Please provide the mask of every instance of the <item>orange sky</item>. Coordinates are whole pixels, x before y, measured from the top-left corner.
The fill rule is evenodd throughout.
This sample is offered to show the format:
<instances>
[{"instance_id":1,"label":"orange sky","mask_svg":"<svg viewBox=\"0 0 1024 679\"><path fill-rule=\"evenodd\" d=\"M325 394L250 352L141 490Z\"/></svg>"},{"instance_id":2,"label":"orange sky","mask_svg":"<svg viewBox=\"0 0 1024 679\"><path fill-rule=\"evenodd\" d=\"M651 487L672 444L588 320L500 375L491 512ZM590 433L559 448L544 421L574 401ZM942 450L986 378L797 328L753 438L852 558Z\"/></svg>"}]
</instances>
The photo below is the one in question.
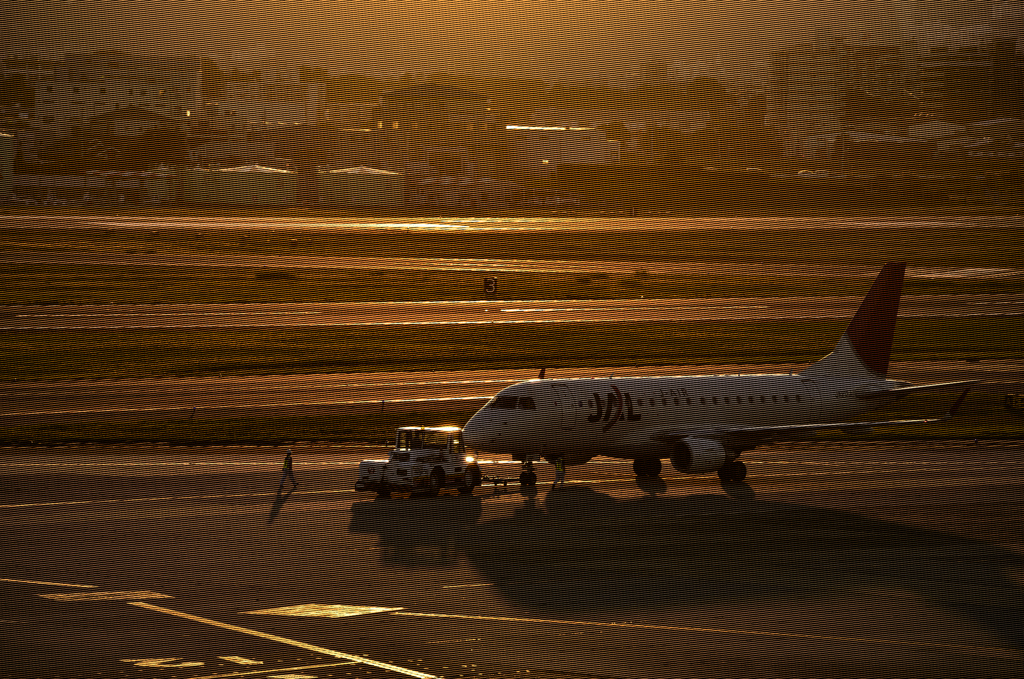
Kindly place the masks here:
<instances>
[{"instance_id":1,"label":"orange sky","mask_svg":"<svg viewBox=\"0 0 1024 679\"><path fill-rule=\"evenodd\" d=\"M86 0L78 2L36 0L0 3L0 18L7 31L3 53L44 52L55 57L63 52L102 49L208 54L244 53L259 58L271 56L360 70L401 71L476 71L520 74L591 74L632 69L653 60L717 63L760 62L771 48L831 32L843 35L874 35L911 30L924 21L959 27L988 18L990 3L979 0L944 1L830 0L197 0Z\"/></svg>"}]
</instances>

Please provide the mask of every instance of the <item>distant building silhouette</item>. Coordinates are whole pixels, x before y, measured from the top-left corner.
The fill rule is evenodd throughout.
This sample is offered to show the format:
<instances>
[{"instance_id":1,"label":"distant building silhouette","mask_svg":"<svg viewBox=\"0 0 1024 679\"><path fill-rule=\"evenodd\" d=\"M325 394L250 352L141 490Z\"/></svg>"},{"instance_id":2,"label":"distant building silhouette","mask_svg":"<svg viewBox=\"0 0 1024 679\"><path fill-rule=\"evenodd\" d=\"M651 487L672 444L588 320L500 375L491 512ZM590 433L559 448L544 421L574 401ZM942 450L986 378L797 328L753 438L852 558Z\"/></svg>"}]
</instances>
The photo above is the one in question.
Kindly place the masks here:
<instances>
[{"instance_id":1,"label":"distant building silhouette","mask_svg":"<svg viewBox=\"0 0 1024 679\"><path fill-rule=\"evenodd\" d=\"M374 117L375 127L384 135L388 151L403 169L418 166L430 167L434 174L451 176L469 173L484 175L495 175L505 148L504 124L489 98L455 87L433 84L421 84L383 93Z\"/></svg>"},{"instance_id":2,"label":"distant building silhouette","mask_svg":"<svg viewBox=\"0 0 1024 679\"><path fill-rule=\"evenodd\" d=\"M68 54L63 61L55 65L51 76L37 81L35 101L35 119L42 127L60 135L67 135L91 118L127 108L147 110L181 124L200 111L202 100L202 70L200 60L195 58L145 56L109 51L86 54Z\"/></svg>"}]
</instances>

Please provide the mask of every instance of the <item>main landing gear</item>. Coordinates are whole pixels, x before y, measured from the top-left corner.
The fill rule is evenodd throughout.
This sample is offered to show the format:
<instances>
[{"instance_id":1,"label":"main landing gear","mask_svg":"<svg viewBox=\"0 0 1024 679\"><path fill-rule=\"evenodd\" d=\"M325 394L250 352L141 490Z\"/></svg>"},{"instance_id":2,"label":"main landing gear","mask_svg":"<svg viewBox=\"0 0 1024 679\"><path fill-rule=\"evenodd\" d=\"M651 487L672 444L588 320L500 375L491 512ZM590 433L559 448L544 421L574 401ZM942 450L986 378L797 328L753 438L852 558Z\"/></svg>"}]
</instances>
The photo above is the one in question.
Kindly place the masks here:
<instances>
[{"instance_id":1,"label":"main landing gear","mask_svg":"<svg viewBox=\"0 0 1024 679\"><path fill-rule=\"evenodd\" d=\"M739 460L735 460L727 463L717 472L719 477L722 481L730 481L741 482L747 477L747 469L745 464Z\"/></svg>"},{"instance_id":2,"label":"main landing gear","mask_svg":"<svg viewBox=\"0 0 1024 679\"><path fill-rule=\"evenodd\" d=\"M633 470L638 477L655 477L659 476L662 468L661 460L657 458L639 458L634 460L633 465Z\"/></svg>"},{"instance_id":3,"label":"main landing gear","mask_svg":"<svg viewBox=\"0 0 1024 679\"><path fill-rule=\"evenodd\" d=\"M534 469L533 462L532 460L528 460L521 465L523 470L519 476L519 482L522 487L535 486L537 482L537 475Z\"/></svg>"}]
</instances>

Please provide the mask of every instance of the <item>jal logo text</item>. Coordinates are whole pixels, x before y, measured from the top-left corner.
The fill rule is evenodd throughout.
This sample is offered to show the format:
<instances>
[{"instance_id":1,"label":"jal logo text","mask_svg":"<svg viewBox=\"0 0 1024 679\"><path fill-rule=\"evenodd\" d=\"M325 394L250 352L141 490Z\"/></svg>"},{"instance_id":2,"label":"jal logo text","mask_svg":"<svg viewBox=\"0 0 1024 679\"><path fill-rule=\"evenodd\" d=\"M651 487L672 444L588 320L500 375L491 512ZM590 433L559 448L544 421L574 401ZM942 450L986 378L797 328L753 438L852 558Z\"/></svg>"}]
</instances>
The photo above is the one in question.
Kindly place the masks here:
<instances>
[{"instance_id":1,"label":"jal logo text","mask_svg":"<svg viewBox=\"0 0 1024 679\"><path fill-rule=\"evenodd\" d=\"M641 415L635 411L632 397L629 392L623 393L615 386L611 386L612 391L603 398L601 394L594 392L592 406L597 409L588 416L587 420L592 423L601 422L607 423L603 426L602 431L607 431L618 421L624 419L628 421L641 421Z\"/></svg>"}]
</instances>

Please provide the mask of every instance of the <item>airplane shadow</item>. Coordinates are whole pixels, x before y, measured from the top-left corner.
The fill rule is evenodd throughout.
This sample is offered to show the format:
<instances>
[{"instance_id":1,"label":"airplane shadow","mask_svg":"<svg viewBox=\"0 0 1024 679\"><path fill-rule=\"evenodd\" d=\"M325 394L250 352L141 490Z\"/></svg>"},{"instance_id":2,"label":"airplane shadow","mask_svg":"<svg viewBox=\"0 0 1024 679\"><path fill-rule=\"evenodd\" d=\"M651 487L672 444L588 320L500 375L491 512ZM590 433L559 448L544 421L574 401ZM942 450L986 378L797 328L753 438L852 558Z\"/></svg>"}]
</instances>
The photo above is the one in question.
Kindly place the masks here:
<instances>
[{"instance_id":1,"label":"airplane shadow","mask_svg":"<svg viewBox=\"0 0 1024 679\"><path fill-rule=\"evenodd\" d=\"M757 499L755 491L745 482L721 482L722 492L667 497L664 479L637 480L645 495L621 500L583 485L569 485L552 490L522 489L522 503L501 518L480 522L485 494L397 501L369 501L352 504L350 531L379 534L381 560L387 565L416 569L457 565L465 559L513 605L552 617L592 613L617 615L691 605L723 610L731 606L760 605L800 610L805 602L842 602L876 611L891 609L888 619L902 619L901 596L907 596L993 631L1012 648L1024 648L1024 627L1019 624L1024 607L1024 587L1012 574L1024 572L1024 557L995 544L838 510ZM897 593L891 600L878 592Z\"/></svg>"},{"instance_id":2,"label":"airplane shadow","mask_svg":"<svg viewBox=\"0 0 1024 679\"><path fill-rule=\"evenodd\" d=\"M1024 628L1018 623L1024 610L1024 588L1010 574L1024 572L1024 557L995 545L940 532L865 517L847 512L758 499L746 483L726 482L721 485L726 494L700 494L682 497L645 496L621 501L587 487L573 486L546 494L542 510L525 506L523 514L467 526L464 544L469 561L512 603L551 615L654 610L678 605L783 605L799 608L800 602L877 599L877 591L906 592L994 631L1013 648L1024 648ZM898 618L898 600L888 604Z\"/></svg>"},{"instance_id":3,"label":"airplane shadow","mask_svg":"<svg viewBox=\"0 0 1024 679\"><path fill-rule=\"evenodd\" d=\"M351 518L349 530L355 533L376 533L379 537L379 554L383 563L414 569L453 565L461 556L464 546L465 529L479 521L482 511L481 496L470 495L457 497L417 498L398 500L383 499L354 503L351 507Z\"/></svg>"}]
</instances>

